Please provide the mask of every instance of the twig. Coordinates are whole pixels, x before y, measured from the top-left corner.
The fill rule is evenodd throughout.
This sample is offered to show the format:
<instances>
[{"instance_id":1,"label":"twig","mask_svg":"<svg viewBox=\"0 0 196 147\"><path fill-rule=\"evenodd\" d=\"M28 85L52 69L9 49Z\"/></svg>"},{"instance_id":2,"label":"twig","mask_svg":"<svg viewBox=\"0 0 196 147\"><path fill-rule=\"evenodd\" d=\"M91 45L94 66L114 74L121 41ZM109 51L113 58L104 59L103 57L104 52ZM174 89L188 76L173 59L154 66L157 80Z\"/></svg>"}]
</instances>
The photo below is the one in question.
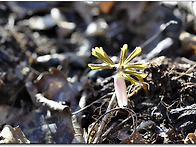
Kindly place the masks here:
<instances>
[{"instance_id":1,"label":"twig","mask_svg":"<svg viewBox=\"0 0 196 147\"><path fill-rule=\"evenodd\" d=\"M92 131L98 121L102 119L105 115L114 111L116 111L121 109L123 109L119 107L117 108L111 109L111 110L107 112L102 115L95 121L90 130L88 134L87 140L87 144L89 139L89 138Z\"/></svg>"},{"instance_id":2,"label":"twig","mask_svg":"<svg viewBox=\"0 0 196 147\"><path fill-rule=\"evenodd\" d=\"M62 112L67 111L71 112L70 111L70 110L69 106L60 104L61 103L56 102L52 100L50 100L44 97L42 94L39 93L35 95L36 102L37 106L42 106L48 108L50 110Z\"/></svg>"},{"instance_id":3,"label":"twig","mask_svg":"<svg viewBox=\"0 0 196 147\"><path fill-rule=\"evenodd\" d=\"M115 93L116 92L114 92L108 106L106 112L107 113L104 117L100 125L100 127L93 142L94 143L98 143L100 140L100 138L104 128L105 128L106 123L108 118L110 114L108 113L112 108L114 104L115 100L114 102L116 96Z\"/></svg>"},{"instance_id":4,"label":"twig","mask_svg":"<svg viewBox=\"0 0 196 147\"><path fill-rule=\"evenodd\" d=\"M194 65L196 65L196 62L192 60L188 59L184 57L182 57L181 60L182 61L189 64Z\"/></svg>"},{"instance_id":5,"label":"twig","mask_svg":"<svg viewBox=\"0 0 196 147\"><path fill-rule=\"evenodd\" d=\"M134 131L133 129L132 135L135 131L137 126L137 117L134 111L128 108L124 107L125 108L117 107L118 108L114 108L100 116L94 123L91 128L91 129L88 134L87 140L87 144L91 133L97 122L103 118L105 116L110 113L114 111L121 110L121 109L125 110L132 113L131 114L131 116L126 119L123 121L118 125L116 125L118 126L114 128L117 128L123 124L128 120L131 118L132 118L134 126ZM134 119L134 115L132 115L133 114L135 114L136 119Z\"/></svg>"},{"instance_id":6,"label":"twig","mask_svg":"<svg viewBox=\"0 0 196 147\"><path fill-rule=\"evenodd\" d=\"M118 131L120 127L127 121L132 118L133 123L132 121L134 128L134 130L132 134L133 134L136 129L137 123L137 117L134 111L130 109L128 109L131 113L131 115L129 116L119 124L114 127L113 128L113 129L103 134L103 140L110 134L114 133L117 129ZM134 118L135 115L135 120Z\"/></svg>"},{"instance_id":7,"label":"twig","mask_svg":"<svg viewBox=\"0 0 196 147\"><path fill-rule=\"evenodd\" d=\"M165 24L162 24L160 27L160 31L154 35L149 39L141 45L139 46L142 48L143 48L151 42L161 34L169 25L173 24L177 24L177 21L171 20Z\"/></svg>"},{"instance_id":8,"label":"twig","mask_svg":"<svg viewBox=\"0 0 196 147\"><path fill-rule=\"evenodd\" d=\"M185 73L178 73L181 74L177 77L172 78L175 80L180 78L185 75L189 76L187 75L196 67L196 63L195 65L192 65L188 70L187 69Z\"/></svg>"},{"instance_id":9,"label":"twig","mask_svg":"<svg viewBox=\"0 0 196 147\"><path fill-rule=\"evenodd\" d=\"M107 93L109 94L105 95L97 100L86 106L72 113L72 115L77 115L75 114L79 113L84 110L88 108L94 104L100 102L100 100L104 99L105 98L110 95L111 95L111 93Z\"/></svg>"},{"instance_id":10,"label":"twig","mask_svg":"<svg viewBox=\"0 0 196 147\"><path fill-rule=\"evenodd\" d=\"M97 122L101 119L102 119L102 117L104 117L107 114L113 111L114 111L114 109L110 110L109 112L107 112L100 116L94 123L92 126L89 132L88 131L87 144L89 140L90 135ZM120 108L117 108L120 109ZM116 110L116 109L115 110Z\"/></svg>"}]
</instances>

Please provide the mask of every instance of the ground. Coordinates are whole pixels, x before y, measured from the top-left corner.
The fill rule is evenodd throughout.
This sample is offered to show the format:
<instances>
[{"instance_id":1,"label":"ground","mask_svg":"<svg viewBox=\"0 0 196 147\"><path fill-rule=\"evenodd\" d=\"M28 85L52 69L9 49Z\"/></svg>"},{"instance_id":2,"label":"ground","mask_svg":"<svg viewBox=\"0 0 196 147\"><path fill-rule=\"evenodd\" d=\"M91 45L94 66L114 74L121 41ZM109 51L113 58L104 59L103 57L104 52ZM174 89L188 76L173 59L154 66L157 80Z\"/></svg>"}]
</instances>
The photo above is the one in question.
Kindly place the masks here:
<instances>
[{"instance_id":1,"label":"ground","mask_svg":"<svg viewBox=\"0 0 196 147\"><path fill-rule=\"evenodd\" d=\"M196 2L190 2L98 2L30 2L0 2L0 9L0 90L0 118L1 143L43 143L72 144L76 143L127 144L187 144L196 143L196 104L196 81L195 77L196 73ZM98 64L102 62L91 54L92 48L102 47L114 63L118 63L121 49L124 44L128 45L127 57L138 45L142 48L141 54L135 58L132 62L148 63L146 67L140 71L147 75L143 82L134 86L130 81L126 81L128 100L128 105L124 108L119 108L114 93L114 81L113 77L116 73L115 69L90 70L88 63ZM108 111L112 97L114 102Z\"/></svg>"}]
</instances>

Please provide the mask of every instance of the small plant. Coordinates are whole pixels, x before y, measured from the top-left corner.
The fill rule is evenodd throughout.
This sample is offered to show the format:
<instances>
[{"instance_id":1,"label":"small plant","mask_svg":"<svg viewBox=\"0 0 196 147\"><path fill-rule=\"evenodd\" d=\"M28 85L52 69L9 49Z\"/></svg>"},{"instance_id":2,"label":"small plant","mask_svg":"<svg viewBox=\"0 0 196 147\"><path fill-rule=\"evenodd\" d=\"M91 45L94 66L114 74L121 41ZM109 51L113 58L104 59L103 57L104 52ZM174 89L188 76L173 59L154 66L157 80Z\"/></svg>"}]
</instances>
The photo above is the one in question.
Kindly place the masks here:
<instances>
[{"instance_id":1,"label":"small plant","mask_svg":"<svg viewBox=\"0 0 196 147\"><path fill-rule=\"evenodd\" d=\"M120 59L120 63L118 64L114 64L114 63L109 57L103 49L102 47L98 48L98 47L93 48L92 51L92 55L98 58L105 63L101 64L88 64L88 66L92 69L113 69L115 68L117 72L114 76L114 86L117 99L118 105L122 108L127 106L127 94L125 80L126 79L128 80L135 85L141 83L139 82L143 82L143 77L144 79L147 75L141 72L136 71L135 68L143 68L148 64L146 63L130 63L134 58L140 54L142 50L141 47L136 47L136 49L125 59L126 54L128 47L127 43L126 45L125 43L121 49ZM131 76L135 76L139 81L138 81L131 77Z\"/></svg>"}]
</instances>

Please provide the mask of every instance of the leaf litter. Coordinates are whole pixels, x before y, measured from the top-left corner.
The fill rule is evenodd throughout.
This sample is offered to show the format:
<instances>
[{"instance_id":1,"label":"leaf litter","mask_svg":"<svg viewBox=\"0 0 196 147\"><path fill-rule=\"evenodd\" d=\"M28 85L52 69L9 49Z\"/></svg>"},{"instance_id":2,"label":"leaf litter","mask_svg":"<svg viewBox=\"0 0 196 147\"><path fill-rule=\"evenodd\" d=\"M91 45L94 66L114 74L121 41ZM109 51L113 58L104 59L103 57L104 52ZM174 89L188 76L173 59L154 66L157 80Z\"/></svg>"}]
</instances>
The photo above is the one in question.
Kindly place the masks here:
<instances>
[{"instance_id":1,"label":"leaf litter","mask_svg":"<svg viewBox=\"0 0 196 147\"><path fill-rule=\"evenodd\" d=\"M1 2L0 7L0 28L1 32L0 39L0 110L1 118L0 143L17 143L86 144L94 143L107 144L195 144L196 140L195 133L196 113L195 108L196 82L195 78L196 72L196 43L195 39L196 25L195 13L196 2L190 2L85 2L68 2ZM114 69L89 70L88 63L98 64L102 63L91 55L91 48L102 47L115 64L119 63L120 49L124 44L128 44L128 55L132 52L135 47L142 46L141 55L133 59L133 63L140 62L149 64L142 70L147 75L143 82L147 86L133 85L130 81L126 81L128 102L126 107L118 108L113 81Z\"/></svg>"}]
</instances>

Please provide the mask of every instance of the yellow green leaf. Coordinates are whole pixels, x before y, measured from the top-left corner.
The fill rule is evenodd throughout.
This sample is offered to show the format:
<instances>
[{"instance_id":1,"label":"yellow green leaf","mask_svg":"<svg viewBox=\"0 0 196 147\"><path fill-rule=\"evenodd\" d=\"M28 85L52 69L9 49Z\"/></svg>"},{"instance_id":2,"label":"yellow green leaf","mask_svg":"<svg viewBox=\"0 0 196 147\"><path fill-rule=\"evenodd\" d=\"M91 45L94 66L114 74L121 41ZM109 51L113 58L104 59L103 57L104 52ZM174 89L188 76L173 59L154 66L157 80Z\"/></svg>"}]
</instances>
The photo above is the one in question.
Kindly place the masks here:
<instances>
[{"instance_id":1,"label":"yellow green leaf","mask_svg":"<svg viewBox=\"0 0 196 147\"><path fill-rule=\"evenodd\" d=\"M143 84L143 88L145 92L146 96L150 95L148 93L148 88L146 83L145 85L143 78L137 77L138 80Z\"/></svg>"},{"instance_id":2,"label":"yellow green leaf","mask_svg":"<svg viewBox=\"0 0 196 147\"><path fill-rule=\"evenodd\" d=\"M142 77L140 78L144 78L148 75L146 74L141 72L129 71L124 71L124 73L129 74L135 76Z\"/></svg>"},{"instance_id":3,"label":"yellow green leaf","mask_svg":"<svg viewBox=\"0 0 196 147\"><path fill-rule=\"evenodd\" d=\"M124 62L124 64L127 64L128 63L141 53L141 49L142 51L141 47L136 47L136 49L128 56Z\"/></svg>"},{"instance_id":4,"label":"yellow green leaf","mask_svg":"<svg viewBox=\"0 0 196 147\"><path fill-rule=\"evenodd\" d=\"M102 61L105 62L107 62L105 59L103 55L98 52L96 52L98 51L93 48L92 51L92 55L96 57Z\"/></svg>"},{"instance_id":5,"label":"yellow green leaf","mask_svg":"<svg viewBox=\"0 0 196 147\"><path fill-rule=\"evenodd\" d=\"M126 74L122 72L118 74L122 75L121 76L128 80L135 85L139 84L139 82L134 79Z\"/></svg>"},{"instance_id":6,"label":"yellow green leaf","mask_svg":"<svg viewBox=\"0 0 196 147\"><path fill-rule=\"evenodd\" d=\"M93 47L92 51L92 55L93 55L101 60L106 63L111 65L115 65L114 64L113 62L105 52L102 47L98 48L97 46L95 49Z\"/></svg>"},{"instance_id":7,"label":"yellow green leaf","mask_svg":"<svg viewBox=\"0 0 196 147\"><path fill-rule=\"evenodd\" d=\"M120 61L120 65L124 63L122 62L124 62L126 53L128 47L127 43L126 45L125 43L121 49Z\"/></svg>"},{"instance_id":8,"label":"yellow green leaf","mask_svg":"<svg viewBox=\"0 0 196 147\"><path fill-rule=\"evenodd\" d=\"M107 65L101 64L88 64L88 66L92 69L109 69L114 68L112 66L105 64Z\"/></svg>"},{"instance_id":9,"label":"yellow green leaf","mask_svg":"<svg viewBox=\"0 0 196 147\"><path fill-rule=\"evenodd\" d=\"M122 66L126 69L127 67L128 69L131 68L143 68L148 64L146 63L134 63L132 64L127 64Z\"/></svg>"}]
</instances>

